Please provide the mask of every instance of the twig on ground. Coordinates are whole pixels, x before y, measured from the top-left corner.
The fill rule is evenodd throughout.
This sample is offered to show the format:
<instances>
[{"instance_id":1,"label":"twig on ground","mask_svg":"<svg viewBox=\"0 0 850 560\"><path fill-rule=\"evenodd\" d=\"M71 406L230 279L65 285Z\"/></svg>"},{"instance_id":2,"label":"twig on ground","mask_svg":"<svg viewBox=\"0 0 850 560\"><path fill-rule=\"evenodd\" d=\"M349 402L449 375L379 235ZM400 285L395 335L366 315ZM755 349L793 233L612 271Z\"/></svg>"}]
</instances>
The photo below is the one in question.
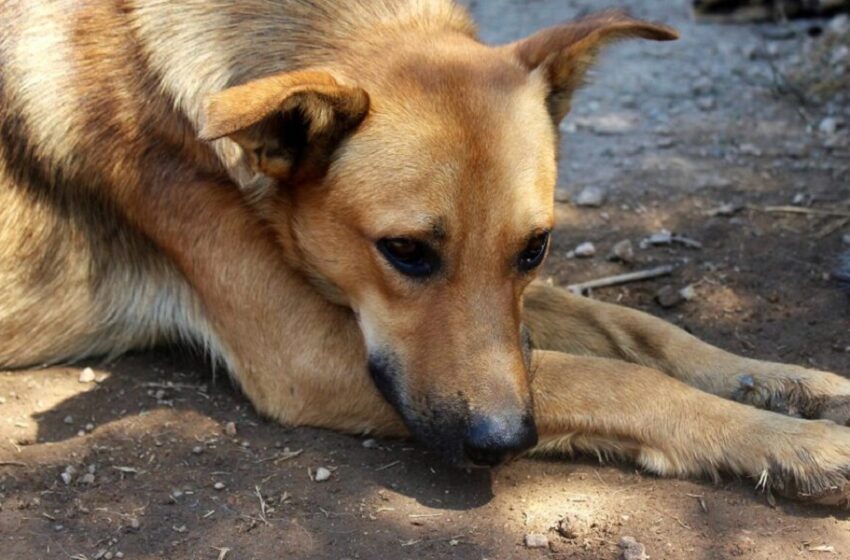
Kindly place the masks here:
<instances>
[{"instance_id":1,"label":"twig on ground","mask_svg":"<svg viewBox=\"0 0 850 560\"><path fill-rule=\"evenodd\" d=\"M850 210L819 208L813 208L794 206L770 206L762 207L749 205L748 208L752 210L768 213L784 213L841 217L850 218Z\"/></svg>"},{"instance_id":2,"label":"twig on ground","mask_svg":"<svg viewBox=\"0 0 850 560\"><path fill-rule=\"evenodd\" d=\"M675 268L671 265L665 265L654 268L638 271L605 277L576 284L567 285L568 290L576 294L581 294L592 289L613 286L628 283L651 279L671 274Z\"/></svg>"}]
</instances>

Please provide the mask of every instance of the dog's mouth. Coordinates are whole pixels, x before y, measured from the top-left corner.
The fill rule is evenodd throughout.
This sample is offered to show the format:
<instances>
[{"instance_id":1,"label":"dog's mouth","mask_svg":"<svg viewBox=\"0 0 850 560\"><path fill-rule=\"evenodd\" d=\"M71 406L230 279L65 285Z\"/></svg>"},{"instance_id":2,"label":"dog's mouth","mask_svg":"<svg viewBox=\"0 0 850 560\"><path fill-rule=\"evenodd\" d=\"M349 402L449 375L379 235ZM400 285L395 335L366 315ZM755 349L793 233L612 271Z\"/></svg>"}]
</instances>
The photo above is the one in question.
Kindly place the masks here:
<instances>
[{"instance_id":1,"label":"dog's mouth","mask_svg":"<svg viewBox=\"0 0 850 560\"><path fill-rule=\"evenodd\" d=\"M404 391L401 381L402 370L400 361L390 351L370 354L369 371L377 388L400 415L414 438L436 454L445 462L456 467L491 468L499 465L519 455L537 444L538 436L533 416L528 409L519 414L504 414L483 415L471 413L466 399L460 394L453 397L432 398L426 395L419 398L412 397Z\"/></svg>"}]
</instances>

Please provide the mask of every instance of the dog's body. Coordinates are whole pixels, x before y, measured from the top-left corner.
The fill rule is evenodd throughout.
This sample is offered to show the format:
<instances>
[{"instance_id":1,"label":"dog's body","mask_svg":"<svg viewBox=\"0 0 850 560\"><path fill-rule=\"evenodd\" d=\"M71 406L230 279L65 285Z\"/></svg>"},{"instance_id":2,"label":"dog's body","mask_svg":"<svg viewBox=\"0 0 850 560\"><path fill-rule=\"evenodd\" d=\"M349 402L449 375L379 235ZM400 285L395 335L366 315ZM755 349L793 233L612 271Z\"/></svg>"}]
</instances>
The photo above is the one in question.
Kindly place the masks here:
<instances>
[{"instance_id":1,"label":"dog's body","mask_svg":"<svg viewBox=\"0 0 850 560\"><path fill-rule=\"evenodd\" d=\"M716 349L653 317L528 282L543 256L551 223L557 122L569 111L569 98L601 43L620 37L674 38L671 30L613 13L544 31L528 39L492 50L478 43L466 13L445 0L364 1L116 1L32 3L1 0L0 48L0 367L24 367L122 351L179 338L202 345L227 367L259 411L283 422L382 435L414 435L455 461L461 456L486 465L535 445L544 452L588 451L626 456L660 475L737 472L801 497L844 502L850 458L850 428L792 417L745 405L846 424L850 416L850 382L831 374L741 358Z\"/></svg>"}]
</instances>

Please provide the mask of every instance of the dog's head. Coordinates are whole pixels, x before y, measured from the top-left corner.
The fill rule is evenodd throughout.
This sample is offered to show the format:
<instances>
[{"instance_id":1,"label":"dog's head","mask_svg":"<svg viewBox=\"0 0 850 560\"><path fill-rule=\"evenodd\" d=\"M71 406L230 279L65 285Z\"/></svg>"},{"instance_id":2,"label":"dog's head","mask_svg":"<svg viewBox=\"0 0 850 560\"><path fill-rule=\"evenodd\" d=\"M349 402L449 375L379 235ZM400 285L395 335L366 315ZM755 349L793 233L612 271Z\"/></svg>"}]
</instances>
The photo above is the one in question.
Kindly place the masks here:
<instances>
[{"instance_id":1,"label":"dog's head","mask_svg":"<svg viewBox=\"0 0 850 560\"><path fill-rule=\"evenodd\" d=\"M413 434L452 461L491 465L535 445L537 438L530 387L530 346L521 322L522 294L545 258L553 222L558 122L569 112L571 94L581 83L599 48L614 39L637 37L667 41L676 37L674 30L611 12L548 29L510 45L488 47L460 33L378 37L340 57L333 67L275 75L223 91L208 99L204 139L228 137L240 144L254 169L280 183L272 195L259 203L279 235L286 257L329 298L353 309L363 333L374 383L402 416Z\"/></svg>"}]
</instances>

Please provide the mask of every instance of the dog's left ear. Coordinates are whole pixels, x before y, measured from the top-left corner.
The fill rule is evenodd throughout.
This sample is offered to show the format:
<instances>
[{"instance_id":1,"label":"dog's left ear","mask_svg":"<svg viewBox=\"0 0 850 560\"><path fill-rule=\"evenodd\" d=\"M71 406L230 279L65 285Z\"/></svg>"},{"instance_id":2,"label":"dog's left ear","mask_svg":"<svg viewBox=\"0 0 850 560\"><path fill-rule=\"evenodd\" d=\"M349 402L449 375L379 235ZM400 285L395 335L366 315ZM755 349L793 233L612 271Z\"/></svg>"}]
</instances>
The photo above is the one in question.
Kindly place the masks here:
<instances>
[{"instance_id":1,"label":"dog's left ear","mask_svg":"<svg viewBox=\"0 0 850 560\"><path fill-rule=\"evenodd\" d=\"M240 144L254 170L284 182L295 183L318 177L325 172L331 156L340 143L366 116L369 106L369 96L363 89L342 85L324 71L298 71L279 74L256 80L224 90L210 96L204 101L203 126L199 136L205 141L227 137Z\"/></svg>"},{"instance_id":2,"label":"dog's left ear","mask_svg":"<svg viewBox=\"0 0 850 560\"><path fill-rule=\"evenodd\" d=\"M583 83L588 70L602 47L616 40L630 38L641 38L659 41L675 40L679 36L677 31L665 25L634 19L622 11L607 11L579 20L544 29L527 38L505 46L508 51L530 70L543 71L550 88L547 100L549 111L557 125L569 111L572 95Z\"/></svg>"}]
</instances>

